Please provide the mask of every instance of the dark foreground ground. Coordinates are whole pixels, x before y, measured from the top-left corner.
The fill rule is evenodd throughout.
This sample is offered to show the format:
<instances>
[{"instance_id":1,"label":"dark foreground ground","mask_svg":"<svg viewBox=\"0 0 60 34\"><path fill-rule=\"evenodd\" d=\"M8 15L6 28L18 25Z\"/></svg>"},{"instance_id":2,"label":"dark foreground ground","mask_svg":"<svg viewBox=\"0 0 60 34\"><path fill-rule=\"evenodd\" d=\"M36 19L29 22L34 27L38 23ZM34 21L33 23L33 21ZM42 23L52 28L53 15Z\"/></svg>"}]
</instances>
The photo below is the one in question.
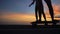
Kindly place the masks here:
<instances>
[{"instance_id":1,"label":"dark foreground ground","mask_svg":"<svg viewBox=\"0 0 60 34\"><path fill-rule=\"evenodd\" d=\"M60 25L52 26L46 26L42 25L44 26L41 25L36 27L32 27L32 25L0 25L0 30L2 34L6 33L11 34L11 33L14 34L39 34L37 33L42 34L59 34L60 32Z\"/></svg>"}]
</instances>

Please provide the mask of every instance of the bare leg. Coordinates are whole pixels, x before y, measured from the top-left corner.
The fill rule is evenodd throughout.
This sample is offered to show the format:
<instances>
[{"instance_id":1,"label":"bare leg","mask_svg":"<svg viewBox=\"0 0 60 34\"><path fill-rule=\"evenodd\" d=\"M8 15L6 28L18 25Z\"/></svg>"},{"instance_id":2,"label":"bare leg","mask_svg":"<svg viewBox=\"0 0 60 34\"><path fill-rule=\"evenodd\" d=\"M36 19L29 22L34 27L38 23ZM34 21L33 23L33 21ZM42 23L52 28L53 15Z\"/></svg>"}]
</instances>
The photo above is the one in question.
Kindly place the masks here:
<instances>
[{"instance_id":1,"label":"bare leg","mask_svg":"<svg viewBox=\"0 0 60 34\"><path fill-rule=\"evenodd\" d=\"M41 13L43 16L45 20L45 25L47 25L46 21L46 17L44 11L44 7L43 9L44 6L42 4Z\"/></svg>"},{"instance_id":2,"label":"bare leg","mask_svg":"<svg viewBox=\"0 0 60 34\"><path fill-rule=\"evenodd\" d=\"M37 10L38 12L37 7L35 7L35 11L36 21L38 21L38 16L37 12Z\"/></svg>"},{"instance_id":3,"label":"bare leg","mask_svg":"<svg viewBox=\"0 0 60 34\"><path fill-rule=\"evenodd\" d=\"M44 11L42 11L43 16L45 20L45 25L47 25L46 21L46 17L44 13Z\"/></svg>"},{"instance_id":4,"label":"bare leg","mask_svg":"<svg viewBox=\"0 0 60 34\"><path fill-rule=\"evenodd\" d=\"M43 16L46 22L46 18L45 15L43 5L41 0L41 2L39 8L39 16L41 20L41 14L43 14Z\"/></svg>"},{"instance_id":5,"label":"bare leg","mask_svg":"<svg viewBox=\"0 0 60 34\"><path fill-rule=\"evenodd\" d=\"M49 10L52 20L53 22L54 18L54 15L52 6L51 1L52 0L45 0L46 4L47 3Z\"/></svg>"},{"instance_id":6,"label":"bare leg","mask_svg":"<svg viewBox=\"0 0 60 34\"><path fill-rule=\"evenodd\" d=\"M39 21L41 21L41 11L37 12L39 13Z\"/></svg>"},{"instance_id":7,"label":"bare leg","mask_svg":"<svg viewBox=\"0 0 60 34\"><path fill-rule=\"evenodd\" d=\"M51 0L45 0L46 4L47 3L49 10L52 20L54 26L55 25L57 24L54 22L54 15L53 8L51 2Z\"/></svg>"},{"instance_id":8,"label":"bare leg","mask_svg":"<svg viewBox=\"0 0 60 34\"><path fill-rule=\"evenodd\" d=\"M41 21L41 15L43 10L42 7L43 9L42 5L43 7L42 0L40 0L40 3L38 7L38 11L39 17L39 21Z\"/></svg>"},{"instance_id":9,"label":"bare leg","mask_svg":"<svg viewBox=\"0 0 60 34\"><path fill-rule=\"evenodd\" d=\"M42 8L42 13L45 20L46 22L46 16L45 15L43 5Z\"/></svg>"},{"instance_id":10,"label":"bare leg","mask_svg":"<svg viewBox=\"0 0 60 34\"><path fill-rule=\"evenodd\" d=\"M43 13L43 16L46 22L46 17L44 13L45 12L41 12Z\"/></svg>"}]
</instances>

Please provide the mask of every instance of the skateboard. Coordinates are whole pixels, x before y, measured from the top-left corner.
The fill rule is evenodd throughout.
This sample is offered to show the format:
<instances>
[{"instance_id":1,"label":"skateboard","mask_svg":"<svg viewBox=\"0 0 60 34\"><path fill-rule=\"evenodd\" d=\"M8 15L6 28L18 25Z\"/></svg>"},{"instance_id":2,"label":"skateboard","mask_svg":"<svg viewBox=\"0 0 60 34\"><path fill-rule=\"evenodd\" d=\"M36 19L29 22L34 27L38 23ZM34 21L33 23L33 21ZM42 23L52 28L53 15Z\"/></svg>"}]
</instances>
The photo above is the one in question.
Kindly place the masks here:
<instances>
[{"instance_id":1,"label":"skateboard","mask_svg":"<svg viewBox=\"0 0 60 34\"><path fill-rule=\"evenodd\" d=\"M57 25L55 24L58 23L60 20L55 20L53 21L37 21L31 22L31 24L36 26L36 25L41 23L45 23L46 26L47 24L48 23L53 23L53 25Z\"/></svg>"}]
</instances>

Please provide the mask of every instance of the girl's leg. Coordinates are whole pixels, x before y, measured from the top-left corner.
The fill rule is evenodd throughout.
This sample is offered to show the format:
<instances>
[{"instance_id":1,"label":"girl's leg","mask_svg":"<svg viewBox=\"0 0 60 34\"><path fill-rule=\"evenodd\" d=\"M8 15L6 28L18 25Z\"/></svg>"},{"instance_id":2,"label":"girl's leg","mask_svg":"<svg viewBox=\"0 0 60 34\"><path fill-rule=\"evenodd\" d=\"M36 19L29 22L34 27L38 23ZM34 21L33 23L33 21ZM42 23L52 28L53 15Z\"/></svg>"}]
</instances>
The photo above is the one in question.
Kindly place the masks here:
<instances>
[{"instance_id":1,"label":"girl's leg","mask_svg":"<svg viewBox=\"0 0 60 34\"><path fill-rule=\"evenodd\" d=\"M46 22L46 16L45 15L43 5L42 8L42 13L45 20Z\"/></svg>"},{"instance_id":2,"label":"girl's leg","mask_svg":"<svg viewBox=\"0 0 60 34\"><path fill-rule=\"evenodd\" d=\"M37 7L35 7L35 13L36 21L38 21L38 16L37 12L37 10L38 12Z\"/></svg>"},{"instance_id":3,"label":"girl's leg","mask_svg":"<svg viewBox=\"0 0 60 34\"><path fill-rule=\"evenodd\" d=\"M49 10L52 20L53 22L54 18L54 14L53 9L51 2L51 0L45 0L46 4L47 3Z\"/></svg>"}]
</instances>

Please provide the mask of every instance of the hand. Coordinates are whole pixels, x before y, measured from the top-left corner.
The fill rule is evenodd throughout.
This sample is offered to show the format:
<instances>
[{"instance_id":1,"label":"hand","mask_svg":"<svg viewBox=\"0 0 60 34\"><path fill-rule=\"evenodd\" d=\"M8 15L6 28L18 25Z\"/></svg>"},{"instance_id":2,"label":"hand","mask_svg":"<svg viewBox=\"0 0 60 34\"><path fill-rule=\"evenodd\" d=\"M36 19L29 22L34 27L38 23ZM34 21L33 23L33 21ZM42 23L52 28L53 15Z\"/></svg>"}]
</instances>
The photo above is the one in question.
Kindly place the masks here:
<instances>
[{"instance_id":1,"label":"hand","mask_svg":"<svg viewBox=\"0 0 60 34\"><path fill-rule=\"evenodd\" d=\"M28 6L31 7L31 5Z\"/></svg>"}]
</instances>

